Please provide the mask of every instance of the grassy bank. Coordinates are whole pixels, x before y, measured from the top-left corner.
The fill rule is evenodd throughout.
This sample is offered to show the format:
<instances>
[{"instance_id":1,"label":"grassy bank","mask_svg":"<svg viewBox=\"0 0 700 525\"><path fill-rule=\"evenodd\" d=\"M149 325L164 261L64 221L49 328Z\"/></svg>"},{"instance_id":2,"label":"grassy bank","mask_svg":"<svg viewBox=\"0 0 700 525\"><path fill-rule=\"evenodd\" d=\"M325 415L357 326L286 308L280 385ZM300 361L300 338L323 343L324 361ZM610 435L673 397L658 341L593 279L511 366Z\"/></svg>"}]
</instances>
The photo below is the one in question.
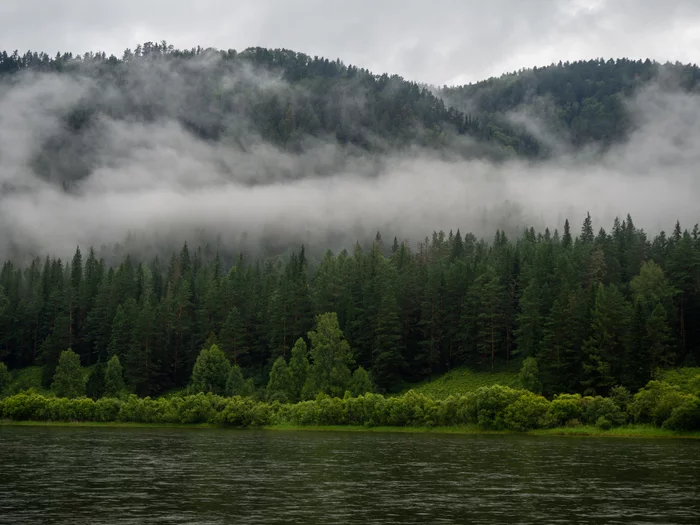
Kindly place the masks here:
<instances>
[{"instance_id":1,"label":"grassy bank","mask_svg":"<svg viewBox=\"0 0 700 525\"><path fill-rule=\"evenodd\" d=\"M275 425L266 427L265 430L280 431L317 431L340 432L406 433L460 434L471 435L514 435L580 437L607 437L630 438L683 438L700 439L700 432L678 432L645 425L633 425L605 430L601 430L594 426L562 427L533 430L525 432L519 432L504 430L494 431L484 430L474 426L438 427L398 427L382 426L374 427L352 426L311 426Z\"/></svg>"},{"instance_id":2,"label":"grassy bank","mask_svg":"<svg viewBox=\"0 0 700 525\"><path fill-rule=\"evenodd\" d=\"M405 385L404 392L410 390L438 399L442 399L452 395L463 395L475 391L481 387L489 387L498 384L513 387L517 387L517 381L519 365L515 363L510 371L500 370L494 372L486 371L475 371L465 367L455 368L440 376L417 383Z\"/></svg>"},{"instance_id":3,"label":"grassy bank","mask_svg":"<svg viewBox=\"0 0 700 525\"><path fill-rule=\"evenodd\" d=\"M644 438L675 438L700 439L700 432L678 432L647 425L632 425L605 430L601 430L594 426L560 427L548 429L541 429L524 432L483 430L476 426L452 426L430 427L404 426L381 426L371 427L355 425L315 425L303 426L288 424L279 424L261 427L262 430L274 432L297 431L330 432L397 433L449 434L472 435L518 435L541 436L576 437ZM43 427L85 427L108 428L180 428L195 429L232 428L208 423L192 424L166 423L101 422L19 421L0 420L0 426Z\"/></svg>"},{"instance_id":4,"label":"grassy bank","mask_svg":"<svg viewBox=\"0 0 700 525\"><path fill-rule=\"evenodd\" d=\"M81 421L17 421L5 419L0 419L0 426L33 427L85 427L108 428L188 428L195 429L218 428L223 428L222 426L209 423L193 423L189 424L179 423L153 423L131 422L103 422Z\"/></svg>"}]
</instances>

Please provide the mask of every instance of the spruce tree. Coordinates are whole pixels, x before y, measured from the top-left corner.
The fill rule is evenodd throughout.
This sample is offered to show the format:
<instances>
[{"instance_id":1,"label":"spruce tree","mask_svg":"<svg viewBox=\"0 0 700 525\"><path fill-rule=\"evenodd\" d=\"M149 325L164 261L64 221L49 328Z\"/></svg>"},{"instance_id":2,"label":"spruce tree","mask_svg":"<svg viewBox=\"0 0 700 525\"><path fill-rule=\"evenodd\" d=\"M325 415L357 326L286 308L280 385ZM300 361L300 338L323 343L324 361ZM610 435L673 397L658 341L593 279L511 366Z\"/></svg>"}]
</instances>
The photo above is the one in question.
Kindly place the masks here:
<instances>
[{"instance_id":1,"label":"spruce tree","mask_svg":"<svg viewBox=\"0 0 700 525\"><path fill-rule=\"evenodd\" d=\"M361 396L366 394L374 392L374 386L371 378L368 372L362 367L358 367L353 373L349 386L349 390L352 396L355 397Z\"/></svg>"},{"instance_id":2,"label":"spruce tree","mask_svg":"<svg viewBox=\"0 0 700 525\"><path fill-rule=\"evenodd\" d=\"M225 355L218 346L214 345L208 349L202 349L195 363L188 388L188 391L193 394L201 392L207 393L208 392L218 395L225 395L231 365Z\"/></svg>"},{"instance_id":3,"label":"spruce tree","mask_svg":"<svg viewBox=\"0 0 700 525\"><path fill-rule=\"evenodd\" d=\"M291 354L291 358L289 364L289 369L291 376L291 388L290 401L297 402L302 399L302 392L308 377L310 366L308 358L308 351L307 346L303 339L299 338L292 349Z\"/></svg>"},{"instance_id":4,"label":"spruce tree","mask_svg":"<svg viewBox=\"0 0 700 525\"><path fill-rule=\"evenodd\" d=\"M104 377L104 395L108 397L117 397L125 391L125 385L123 377L123 371L118 355L113 355L110 359L107 364Z\"/></svg>"},{"instance_id":5,"label":"spruce tree","mask_svg":"<svg viewBox=\"0 0 700 525\"><path fill-rule=\"evenodd\" d=\"M293 384L292 375L286 362L283 356L279 356L274 363L269 375L269 380L267 386L266 396L269 401L279 401L284 403L292 401L293 395Z\"/></svg>"},{"instance_id":6,"label":"spruce tree","mask_svg":"<svg viewBox=\"0 0 700 525\"><path fill-rule=\"evenodd\" d=\"M338 325L338 319L336 313L325 313L317 316L315 329L309 332L308 336L311 343L311 352L312 362L305 390L307 394L315 396L318 392L334 396L342 397L349 384L351 376L349 367L353 364L352 352Z\"/></svg>"},{"instance_id":7,"label":"spruce tree","mask_svg":"<svg viewBox=\"0 0 700 525\"><path fill-rule=\"evenodd\" d=\"M226 395L231 396L249 396L253 393L251 388L244 378L241 369L238 365L232 365L226 383Z\"/></svg>"},{"instance_id":8,"label":"spruce tree","mask_svg":"<svg viewBox=\"0 0 700 525\"><path fill-rule=\"evenodd\" d=\"M96 400L103 397L105 389L105 376L106 366L102 361L98 361L90 374L86 383L86 395L94 400Z\"/></svg>"},{"instance_id":9,"label":"spruce tree","mask_svg":"<svg viewBox=\"0 0 700 525\"><path fill-rule=\"evenodd\" d=\"M70 349L62 352L59 359L53 379L52 388L58 397L76 398L85 394L85 383L80 362L80 357Z\"/></svg>"}]
</instances>

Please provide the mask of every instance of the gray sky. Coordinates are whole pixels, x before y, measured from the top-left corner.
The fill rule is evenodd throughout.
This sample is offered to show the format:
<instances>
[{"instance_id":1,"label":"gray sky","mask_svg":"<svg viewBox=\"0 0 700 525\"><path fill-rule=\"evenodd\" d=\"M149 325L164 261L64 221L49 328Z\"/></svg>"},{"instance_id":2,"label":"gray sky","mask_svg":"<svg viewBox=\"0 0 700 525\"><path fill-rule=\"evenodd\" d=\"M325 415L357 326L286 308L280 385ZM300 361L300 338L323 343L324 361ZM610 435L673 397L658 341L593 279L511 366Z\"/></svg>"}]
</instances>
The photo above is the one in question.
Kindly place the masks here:
<instances>
[{"instance_id":1,"label":"gray sky","mask_svg":"<svg viewBox=\"0 0 700 525\"><path fill-rule=\"evenodd\" d=\"M29 49L50 52L101 50L121 56L124 49L145 41L165 40L182 49L197 46L242 49L250 46L281 47L337 59L379 72L398 73L410 79L439 85L464 83L524 67L547 64L560 60L602 57L652 58L662 61L696 62L700 51L700 0L687 0L287 0L1 0L0 5L0 49L25 51Z\"/></svg>"}]
</instances>

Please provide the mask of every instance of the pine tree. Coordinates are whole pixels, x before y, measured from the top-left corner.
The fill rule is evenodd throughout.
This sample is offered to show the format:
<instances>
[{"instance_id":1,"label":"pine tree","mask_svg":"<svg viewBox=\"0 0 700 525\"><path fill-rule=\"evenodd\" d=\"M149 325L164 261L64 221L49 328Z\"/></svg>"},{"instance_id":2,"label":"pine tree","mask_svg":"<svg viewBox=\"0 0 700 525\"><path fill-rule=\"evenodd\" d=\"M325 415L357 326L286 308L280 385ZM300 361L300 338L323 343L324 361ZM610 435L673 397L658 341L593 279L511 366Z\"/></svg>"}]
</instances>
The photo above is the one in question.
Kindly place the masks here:
<instances>
[{"instance_id":1,"label":"pine tree","mask_svg":"<svg viewBox=\"0 0 700 525\"><path fill-rule=\"evenodd\" d=\"M269 380L267 386L267 399L270 401L279 401L285 403L290 402L294 394L293 393L294 388L292 375L286 362L283 356L279 356L274 363L269 375Z\"/></svg>"},{"instance_id":2,"label":"pine tree","mask_svg":"<svg viewBox=\"0 0 700 525\"><path fill-rule=\"evenodd\" d=\"M505 289L501 283L499 278L492 269L476 280L475 287L478 294L479 306L479 312L476 319L476 348L481 356L481 362L490 362L490 367L493 372L496 356L503 346L504 304Z\"/></svg>"},{"instance_id":3,"label":"pine tree","mask_svg":"<svg viewBox=\"0 0 700 525\"><path fill-rule=\"evenodd\" d=\"M524 360L519 374L518 381L521 388L528 390L536 394L541 394L542 386L539 377L539 370L537 360L533 357L529 357Z\"/></svg>"},{"instance_id":4,"label":"pine tree","mask_svg":"<svg viewBox=\"0 0 700 525\"><path fill-rule=\"evenodd\" d=\"M583 374L582 383L586 393L605 393L613 386L621 381L622 367L628 335L630 313L628 303L614 285L606 288L599 283L596 293L594 307L592 313L591 334L584 346Z\"/></svg>"},{"instance_id":5,"label":"pine tree","mask_svg":"<svg viewBox=\"0 0 700 525\"><path fill-rule=\"evenodd\" d=\"M202 349L195 363L188 388L189 393L210 392L217 395L225 395L230 371L230 364L224 353L215 345L208 349Z\"/></svg>"},{"instance_id":6,"label":"pine tree","mask_svg":"<svg viewBox=\"0 0 700 525\"><path fill-rule=\"evenodd\" d=\"M307 346L303 339L299 338L292 349L291 354L291 358L289 364L292 385L290 399L291 402L299 402L302 398L302 391L308 377L310 366L308 359L308 351Z\"/></svg>"},{"instance_id":7,"label":"pine tree","mask_svg":"<svg viewBox=\"0 0 700 525\"><path fill-rule=\"evenodd\" d=\"M235 365L241 360L245 360L249 351L249 347L247 341L245 325L238 309L234 305L229 312L223 325L218 339L222 349Z\"/></svg>"},{"instance_id":8,"label":"pine tree","mask_svg":"<svg viewBox=\"0 0 700 525\"><path fill-rule=\"evenodd\" d=\"M311 343L311 352L312 362L307 382L304 388L308 395L314 395L318 393L324 393L334 396L341 397L347 388L351 379L350 368L353 362L352 352L338 325L337 315L333 313L326 313L317 316L315 329L309 332L308 336Z\"/></svg>"},{"instance_id":9,"label":"pine tree","mask_svg":"<svg viewBox=\"0 0 700 525\"><path fill-rule=\"evenodd\" d=\"M103 397L105 389L105 378L106 366L102 361L98 361L90 374L86 383L86 395L94 400L96 400Z\"/></svg>"},{"instance_id":10,"label":"pine tree","mask_svg":"<svg viewBox=\"0 0 700 525\"><path fill-rule=\"evenodd\" d=\"M374 392L374 386L369 374L363 367L359 367L354 371L350 381L349 390L352 396L355 397L361 396L366 394Z\"/></svg>"},{"instance_id":11,"label":"pine tree","mask_svg":"<svg viewBox=\"0 0 700 525\"><path fill-rule=\"evenodd\" d=\"M118 307L112 323L112 329L107 352L109 356L117 355L124 359L128 355L132 341L132 333L135 323L135 312L136 306L135 302L132 298L124 306L120 305Z\"/></svg>"},{"instance_id":12,"label":"pine tree","mask_svg":"<svg viewBox=\"0 0 700 525\"><path fill-rule=\"evenodd\" d=\"M4 362L0 362L0 398L9 387L12 379L10 372Z\"/></svg>"},{"instance_id":13,"label":"pine tree","mask_svg":"<svg viewBox=\"0 0 700 525\"><path fill-rule=\"evenodd\" d=\"M118 355L113 355L107 364L104 377L104 395L108 397L117 397L126 390L123 377L123 371Z\"/></svg>"},{"instance_id":14,"label":"pine tree","mask_svg":"<svg viewBox=\"0 0 700 525\"><path fill-rule=\"evenodd\" d=\"M53 380L52 388L58 397L76 398L85 394L85 383L81 368L79 356L70 349L61 353Z\"/></svg>"},{"instance_id":15,"label":"pine tree","mask_svg":"<svg viewBox=\"0 0 700 525\"><path fill-rule=\"evenodd\" d=\"M373 374L378 386L384 390L391 390L398 382L404 367L403 346L396 299L392 291L387 291L382 298L377 318L374 340Z\"/></svg>"},{"instance_id":16,"label":"pine tree","mask_svg":"<svg viewBox=\"0 0 700 525\"><path fill-rule=\"evenodd\" d=\"M232 365L226 383L226 395L231 396L248 396L252 395L252 391L243 376L241 369L238 365Z\"/></svg>"}]
</instances>

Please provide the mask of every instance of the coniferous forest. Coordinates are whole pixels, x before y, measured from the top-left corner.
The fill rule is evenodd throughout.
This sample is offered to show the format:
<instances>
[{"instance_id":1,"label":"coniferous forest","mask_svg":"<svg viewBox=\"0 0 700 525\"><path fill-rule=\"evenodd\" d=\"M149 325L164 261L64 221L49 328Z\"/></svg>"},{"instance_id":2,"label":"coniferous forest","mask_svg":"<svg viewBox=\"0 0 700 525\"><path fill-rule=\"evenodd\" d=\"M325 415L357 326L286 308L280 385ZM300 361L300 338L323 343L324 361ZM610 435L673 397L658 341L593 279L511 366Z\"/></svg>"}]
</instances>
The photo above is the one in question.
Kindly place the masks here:
<instances>
[{"instance_id":1,"label":"coniferous forest","mask_svg":"<svg viewBox=\"0 0 700 525\"><path fill-rule=\"evenodd\" d=\"M314 328L317 315L332 312L350 348L353 367L368 370L381 393L399 390L405 382L417 381L461 365L483 370L518 367L523 358L534 357L539 364L543 393L605 394L620 384L634 391L645 385L659 369L697 363L700 350L700 231L683 229L680 225L651 239L629 217L595 233L589 215L576 230L567 223L563 232L525 230L519 239L509 239L500 231L487 241L462 232L436 233L415 247L377 235L370 248L329 253L311 266L303 247L287 256L256 260L224 260L210 247L184 247L168 259L143 260L128 256L118 265L108 266L89 249L77 249L71 261L38 258L25 267L6 262L0 274L0 358L11 368L42 365L45 387L50 386L61 352L71 347L83 365L105 364L118 355L128 388L141 396L158 394L187 385L200 350L215 345L259 387L266 386L273 363L281 356L288 361L295 343Z\"/></svg>"}]
</instances>

